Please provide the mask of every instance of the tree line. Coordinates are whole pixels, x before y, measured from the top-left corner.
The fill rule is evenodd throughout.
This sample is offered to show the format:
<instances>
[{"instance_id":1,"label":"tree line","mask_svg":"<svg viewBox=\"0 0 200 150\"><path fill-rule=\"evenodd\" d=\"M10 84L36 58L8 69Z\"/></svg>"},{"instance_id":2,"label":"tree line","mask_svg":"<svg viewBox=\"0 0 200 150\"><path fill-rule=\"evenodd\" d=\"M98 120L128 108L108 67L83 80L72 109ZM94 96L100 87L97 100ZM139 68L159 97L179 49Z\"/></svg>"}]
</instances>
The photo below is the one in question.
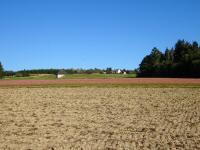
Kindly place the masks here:
<instances>
[{"instance_id":1,"label":"tree line","mask_svg":"<svg viewBox=\"0 0 200 150\"><path fill-rule=\"evenodd\" d=\"M0 79L2 79L4 75L4 70L2 65L0 61Z\"/></svg>"},{"instance_id":2,"label":"tree line","mask_svg":"<svg viewBox=\"0 0 200 150\"><path fill-rule=\"evenodd\" d=\"M167 48L163 54L159 49L158 50L155 46L152 50L150 54L144 57L140 65L139 66L138 76L141 77L200 77L200 48L198 43L196 42L191 43L184 40L178 40L174 47L170 49Z\"/></svg>"},{"instance_id":3,"label":"tree line","mask_svg":"<svg viewBox=\"0 0 200 150\"><path fill-rule=\"evenodd\" d=\"M90 74L94 73L101 74L105 73L108 74L116 73L116 70L111 68L101 69L96 68L92 69L72 69L74 68L70 69L36 69L28 70L12 71L5 71L4 72L3 67L1 64L0 69L0 78L2 78L4 76L10 76L23 77L27 77L31 75L32 74L55 74L55 75L61 70L62 70L67 74ZM135 73L134 70L130 70L125 69L121 70L127 73ZM2 67L2 71L1 69Z\"/></svg>"}]
</instances>

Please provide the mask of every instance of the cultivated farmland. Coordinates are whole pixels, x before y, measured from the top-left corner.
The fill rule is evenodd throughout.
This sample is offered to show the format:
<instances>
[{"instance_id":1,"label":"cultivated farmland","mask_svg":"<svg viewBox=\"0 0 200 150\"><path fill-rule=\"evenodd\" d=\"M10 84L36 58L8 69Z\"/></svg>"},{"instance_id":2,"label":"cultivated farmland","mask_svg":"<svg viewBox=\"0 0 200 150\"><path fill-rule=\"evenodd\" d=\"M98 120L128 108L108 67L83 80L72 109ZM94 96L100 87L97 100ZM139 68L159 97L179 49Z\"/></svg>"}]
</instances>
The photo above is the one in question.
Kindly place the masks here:
<instances>
[{"instance_id":1,"label":"cultivated farmland","mask_svg":"<svg viewBox=\"0 0 200 150\"><path fill-rule=\"evenodd\" d=\"M0 149L20 149L24 150L31 149L48 149L52 150L65 149L174 149L200 149L200 88L130 88L126 87L110 88L87 87L65 88L27 88L0 88Z\"/></svg>"},{"instance_id":2,"label":"cultivated farmland","mask_svg":"<svg viewBox=\"0 0 200 150\"><path fill-rule=\"evenodd\" d=\"M46 86L51 85L55 86L56 85L63 86L78 85L82 86L93 85L104 85L108 86L113 85L133 85L131 86L138 85L144 85L148 86L157 85L163 85L167 86L176 85L182 86L187 85L200 87L200 79L196 79L176 78L111 78L103 79L99 78L97 79L69 79L49 80L4 80L0 81L0 87L3 86Z\"/></svg>"}]
</instances>

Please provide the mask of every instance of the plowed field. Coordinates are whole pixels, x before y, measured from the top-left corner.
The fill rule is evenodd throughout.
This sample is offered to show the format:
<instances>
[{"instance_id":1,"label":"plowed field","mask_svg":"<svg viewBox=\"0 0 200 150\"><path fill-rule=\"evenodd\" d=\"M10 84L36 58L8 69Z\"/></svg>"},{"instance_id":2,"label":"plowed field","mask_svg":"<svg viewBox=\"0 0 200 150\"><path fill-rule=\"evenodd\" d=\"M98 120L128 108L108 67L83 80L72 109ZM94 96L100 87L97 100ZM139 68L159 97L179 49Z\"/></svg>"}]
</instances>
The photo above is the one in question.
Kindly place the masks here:
<instances>
[{"instance_id":1,"label":"plowed field","mask_svg":"<svg viewBox=\"0 0 200 150\"><path fill-rule=\"evenodd\" d=\"M200 84L200 79L193 79L175 78L114 78L116 79L113 78L109 79L72 79L54 80L1 80L0 82L0 86L21 86L40 85L61 85L74 84L78 84L82 85L87 84Z\"/></svg>"},{"instance_id":2,"label":"plowed field","mask_svg":"<svg viewBox=\"0 0 200 150\"><path fill-rule=\"evenodd\" d=\"M38 150L83 149L89 150L92 149L173 149L200 149L200 88L108 88L84 87L78 88L0 88L0 149L27 150Z\"/></svg>"}]
</instances>

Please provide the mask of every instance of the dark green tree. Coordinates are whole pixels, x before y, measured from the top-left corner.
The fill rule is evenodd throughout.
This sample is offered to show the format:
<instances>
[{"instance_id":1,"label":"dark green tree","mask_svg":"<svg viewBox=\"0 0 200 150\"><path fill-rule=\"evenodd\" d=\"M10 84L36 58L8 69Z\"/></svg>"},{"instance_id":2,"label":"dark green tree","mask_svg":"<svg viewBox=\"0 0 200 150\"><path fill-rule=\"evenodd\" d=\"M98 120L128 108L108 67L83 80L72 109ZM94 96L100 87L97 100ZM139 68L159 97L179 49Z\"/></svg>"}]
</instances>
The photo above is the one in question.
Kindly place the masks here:
<instances>
[{"instance_id":1,"label":"dark green tree","mask_svg":"<svg viewBox=\"0 0 200 150\"><path fill-rule=\"evenodd\" d=\"M112 72L112 68L107 68L106 71L107 74L111 74Z\"/></svg>"},{"instance_id":2,"label":"dark green tree","mask_svg":"<svg viewBox=\"0 0 200 150\"><path fill-rule=\"evenodd\" d=\"M160 74L162 67L164 59L164 55L155 47L156 48L153 48L150 55L145 56L140 65L140 71L143 76L158 76Z\"/></svg>"},{"instance_id":3,"label":"dark green tree","mask_svg":"<svg viewBox=\"0 0 200 150\"><path fill-rule=\"evenodd\" d=\"M184 40L178 40L176 44L175 43L175 48L170 49L166 49L165 53L163 55L157 48L153 48L153 49L150 55L145 56L140 65L139 72L139 76L148 76L157 77L155 76L164 77L200 77L200 48L198 43L197 42L193 42L192 44Z\"/></svg>"},{"instance_id":4,"label":"dark green tree","mask_svg":"<svg viewBox=\"0 0 200 150\"><path fill-rule=\"evenodd\" d=\"M164 60L166 65L172 65L174 58L174 50L173 49L169 50L171 49L166 49L164 56L165 60Z\"/></svg>"},{"instance_id":5,"label":"dark green tree","mask_svg":"<svg viewBox=\"0 0 200 150\"><path fill-rule=\"evenodd\" d=\"M4 71L3 66L0 61L0 79L2 79L4 74Z\"/></svg>"}]
</instances>

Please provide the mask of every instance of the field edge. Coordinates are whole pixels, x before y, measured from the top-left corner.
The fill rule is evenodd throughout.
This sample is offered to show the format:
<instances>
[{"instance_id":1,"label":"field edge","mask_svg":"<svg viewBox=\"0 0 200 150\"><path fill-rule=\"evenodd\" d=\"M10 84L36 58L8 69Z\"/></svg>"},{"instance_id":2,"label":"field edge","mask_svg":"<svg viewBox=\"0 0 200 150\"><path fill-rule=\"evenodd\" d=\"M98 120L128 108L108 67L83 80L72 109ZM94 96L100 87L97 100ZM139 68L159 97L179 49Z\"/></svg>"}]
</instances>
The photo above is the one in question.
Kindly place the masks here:
<instances>
[{"instance_id":1,"label":"field edge","mask_svg":"<svg viewBox=\"0 0 200 150\"><path fill-rule=\"evenodd\" d=\"M0 85L0 88L55 88L65 88L63 87L69 88L87 87L91 87L106 88L124 87L124 88L128 87L126 88L200 88L200 84L168 84L162 83L160 84L154 83L150 84L50 84L32 85Z\"/></svg>"}]
</instances>

